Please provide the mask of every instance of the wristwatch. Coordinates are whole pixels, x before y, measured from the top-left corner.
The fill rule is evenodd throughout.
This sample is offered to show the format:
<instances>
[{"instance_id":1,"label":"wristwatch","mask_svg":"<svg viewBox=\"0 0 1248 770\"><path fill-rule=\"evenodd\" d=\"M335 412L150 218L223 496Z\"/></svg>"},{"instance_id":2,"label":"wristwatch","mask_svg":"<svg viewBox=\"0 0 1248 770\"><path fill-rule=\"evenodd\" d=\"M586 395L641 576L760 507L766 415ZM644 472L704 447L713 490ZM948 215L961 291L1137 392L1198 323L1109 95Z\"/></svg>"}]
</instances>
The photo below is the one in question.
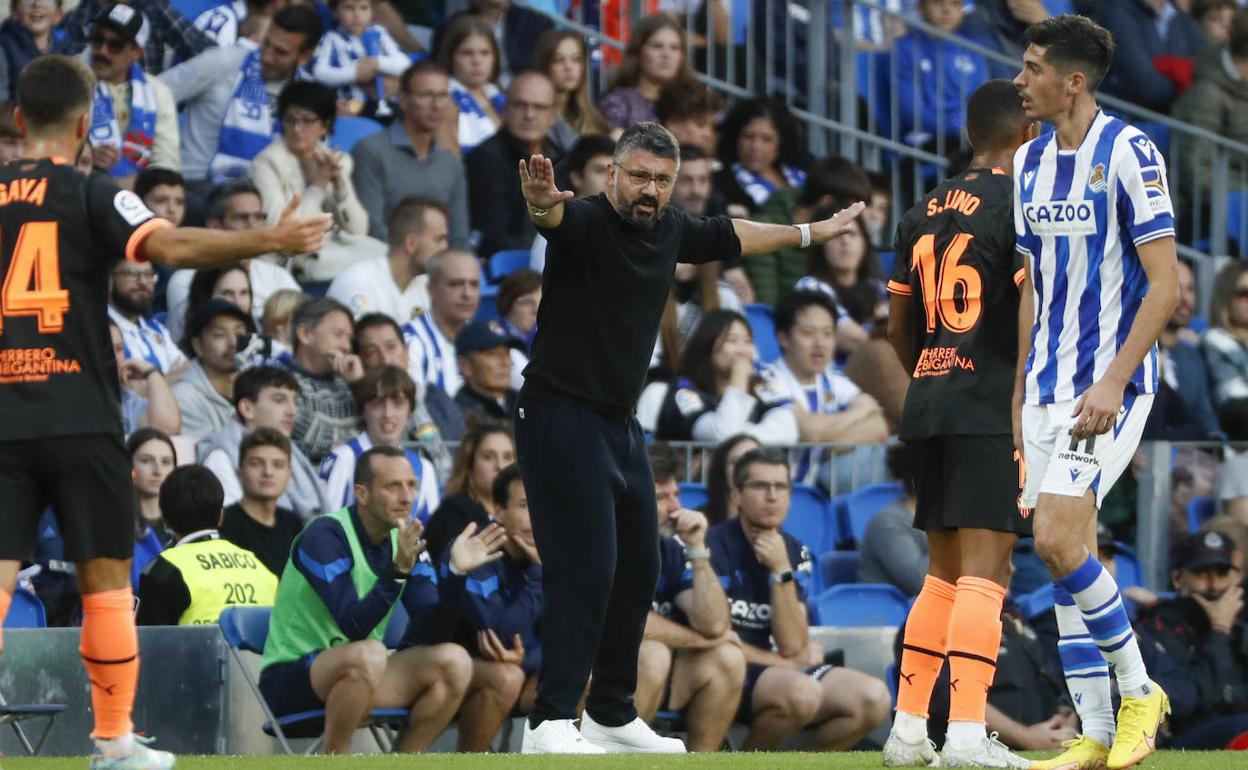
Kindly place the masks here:
<instances>
[{"instance_id":1,"label":"wristwatch","mask_svg":"<svg viewBox=\"0 0 1248 770\"><path fill-rule=\"evenodd\" d=\"M770 584L775 585L780 585L794 581L795 577L792 569L788 569L778 573L774 572L770 574L769 579Z\"/></svg>"},{"instance_id":2,"label":"wristwatch","mask_svg":"<svg viewBox=\"0 0 1248 770\"><path fill-rule=\"evenodd\" d=\"M685 552L687 559L691 561L698 560L709 559L711 555L710 549L703 546L704 547L686 548Z\"/></svg>"}]
</instances>

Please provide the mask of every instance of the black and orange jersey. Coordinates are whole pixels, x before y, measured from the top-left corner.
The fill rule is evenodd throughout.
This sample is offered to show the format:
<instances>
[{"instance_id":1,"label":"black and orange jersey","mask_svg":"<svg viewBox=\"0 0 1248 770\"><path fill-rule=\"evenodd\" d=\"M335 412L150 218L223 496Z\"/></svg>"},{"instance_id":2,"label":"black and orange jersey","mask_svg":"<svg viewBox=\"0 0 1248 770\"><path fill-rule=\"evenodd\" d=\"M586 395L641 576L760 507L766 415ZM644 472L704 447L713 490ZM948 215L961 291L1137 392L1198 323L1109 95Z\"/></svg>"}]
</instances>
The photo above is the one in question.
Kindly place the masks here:
<instances>
[{"instance_id":1,"label":"black and orange jersey","mask_svg":"<svg viewBox=\"0 0 1248 770\"><path fill-rule=\"evenodd\" d=\"M13 162L0 167L0 299L0 432L0 440L16 440L48 436L121 432L118 376L108 325L108 273L120 258L136 259L142 239L167 222L157 218L134 193L121 189L105 174L85 176L71 166L47 159Z\"/></svg>"},{"instance_id":2,"label":"black and orange jersey","mask_svg":"<svg viewBox=\"0 0 1248 770\"><path fill-rule=\"evenodd\" d=\"M911 322L916 364L903 411L900 435L904 440L956 434L973 435L1012 433L1010 408L1016 365L1019 294L1023 265L1016 253L1012 208L1012 177L999 169L973 168L940 184L906 213L898 227L896 242L896 267L887 288L891 294L911 297Z\"/></svg>"}]
</instances>

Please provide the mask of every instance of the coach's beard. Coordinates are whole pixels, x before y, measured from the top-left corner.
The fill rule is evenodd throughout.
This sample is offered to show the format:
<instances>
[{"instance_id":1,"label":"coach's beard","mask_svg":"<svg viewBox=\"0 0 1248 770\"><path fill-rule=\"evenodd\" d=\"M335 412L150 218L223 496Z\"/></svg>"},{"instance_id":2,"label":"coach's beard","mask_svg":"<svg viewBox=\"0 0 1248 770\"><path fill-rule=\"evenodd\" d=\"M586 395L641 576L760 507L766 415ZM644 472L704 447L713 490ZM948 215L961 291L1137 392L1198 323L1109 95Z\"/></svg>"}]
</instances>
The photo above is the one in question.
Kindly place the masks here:
<instances>
[{"instance_id":1,"label":"coach's beard","mask_svg":"<svg viewBox=\"0 0 1248 770\"><path fill-rule=\"evenodd\" d=\"M657 221L661 210L658 200L652 196L642 194L635 199L628 205L626 220L630 223L643 228L650 229ZM648 210L642 207L649 207Z\"/></svg>"}]
</instances>

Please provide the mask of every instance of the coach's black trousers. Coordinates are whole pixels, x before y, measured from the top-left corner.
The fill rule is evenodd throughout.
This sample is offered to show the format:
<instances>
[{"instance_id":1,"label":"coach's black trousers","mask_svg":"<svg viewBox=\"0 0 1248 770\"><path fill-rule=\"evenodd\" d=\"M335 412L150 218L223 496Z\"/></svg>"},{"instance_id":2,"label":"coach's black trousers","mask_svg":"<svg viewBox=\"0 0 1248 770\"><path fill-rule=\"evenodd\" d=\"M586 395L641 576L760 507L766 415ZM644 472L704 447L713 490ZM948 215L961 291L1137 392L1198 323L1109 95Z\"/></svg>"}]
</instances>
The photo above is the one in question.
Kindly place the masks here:
<instances>
[{"instance_id":1,"label":"coach's black trousers","mask_svg":"<svg viewBox=\"0 0 1248 770\"><path fill-rule=\"evenodd\" d=\"M637 718L632 699L636 684L638 651L658 579L659 563L655 489L642 431L636 419L613 420L572 402L521 395L515 416L517 455L527 497L534 535L543 567L543 608L540 629L542 656L535 708L530 718L533 725L547 719L573 719L591 670L593 677L586 708L601 725L618 726Z\"/></svg>"}]
</instances>

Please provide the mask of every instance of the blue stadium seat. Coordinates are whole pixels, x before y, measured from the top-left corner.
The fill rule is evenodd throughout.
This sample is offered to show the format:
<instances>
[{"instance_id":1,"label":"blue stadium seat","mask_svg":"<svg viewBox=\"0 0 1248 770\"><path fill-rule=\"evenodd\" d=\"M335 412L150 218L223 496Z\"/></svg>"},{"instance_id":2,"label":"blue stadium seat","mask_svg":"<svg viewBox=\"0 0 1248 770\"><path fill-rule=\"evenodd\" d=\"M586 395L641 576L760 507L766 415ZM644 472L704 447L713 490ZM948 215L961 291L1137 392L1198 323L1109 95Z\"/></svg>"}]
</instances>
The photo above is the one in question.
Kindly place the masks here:
<instances>
[{"instance_id":1,"label":"blue stadium seat","mask_svg":"<svg viewBox=\"0 0 1248 770\"><path fill-rule=\"evenodd\" d=\"M496 285L483 284L480 288L480 304L474 320L498 321L499 317L497 309L496 300L498 289Z\"/></svg>"},{"instance_id":2,"label":"blue stadium seat","mask_svg":"<svg viewBox=\"0 0 1248 770\"><path fill-rule=\"evenodd\" d=\"M892 585L884 584L857 583L837 585L828 588L817 596L815 613L819 625L845 627L902 626L906 617L910 602L902 592Z\"/></svg>"},{"instance_id":3,"label":"blue stadium seat","mask_svg":"<svg viewBox=\"0 0 1248 770\"><path fill-rule=\"evenodd\" d=\"M14 629L25 628L43 628L47 627L45 607L36 594L26 588L19 586L14 590L8 612L4 619L4 628Z\"/></svg>"},{"instance_id":4,"label":"blue stadium seat","mask_svg":"<svg viewBox=\"0 0 1248 770\"><path fill-rule=\"evenodd\" d=\"M1018 607L1020 613L1024 619L1031 620L1054 606L1053 583L1045 582L1029 593L1014 598L1014 602Z\"/></svg>"},{"instance_id":5,"label":"blue stadium seat","mask_svg":"<svg viewBox=\"0 0 1248 770\"><path fill-rule=\"evenodd\" d=\"M766 304L747 304L745 310L759 358L760 364L767 364L779 359L781 354L775 334L775 326L771 307Z\"/></svg>"},{"instance_id":6,"label":"blue stadium seat","mask_svg":"<svg viewBox=\"0 0 1248 770\"><path fill-rule=\"evenodd\" d=\"M1209 327L1209 320L1207 316L1199 315L1194 315L1190 318L1188 326L1190 329L1198 334L1203 334Z\"/></svg>"},{"instance_id":7,"label":"blue stadium seat","mask_svg":"<svg viewBox=\"0 0 1248 770\"><path fill-rule=\"evenodd\" d=\"M1189 532L1195 532L1199 531L1204 522L1217 514L1217 501L1213 495L1193 497L1190 501L1187 510Z\"/></svg>"},{"instance_id":8,"label":"blue stadium seat","mask_svg":"<svg viewBox=\"0 0 1248 770\"><path fill-rule=\"evenodd\" d=\"M394 650L398 648L403 636L407 629L410 619L408 612L402 602L394 604L394 609L383 639L383 643L387 649Z\"/></svg>"},{"instance_id":9,"label":"blue stadium seat","mask_svg":"<svg viewBox=\"0 0 1248 770\"><path fill-rule=\"evenodd\" d=\"M521 249L515 250L505 250L494 253L488 260L488 271L491 282L497 284L504 276L521 269L529 267L530 263L530 251Z\"/></svg>"},{"instance_id":10,"label":"blue stadium seat","mask_svg":"<svg viewBox=\"0 0 1248 770\"><path fill-rule=\"evenodd\" d=\"M681 505L685 508L692 509L700 509L707 503L708 497L708 491L706 485L700 483L690 482L682 482L679 486L679 492Z\"/></svg>"},{"instance_id":11,"label":"blue stadium seat","mask_svg":"<svg viewBox=\"0 0 1248 770\"><path fill-rule=\"evenodd\" d=\"M1228 235L1238 243L1240 254L1248 253L1248 204L1248 194L1243 191L1234 191L1227 194L1226 205L1227 209L1226 218Z\"/></svg>"},{"instance_id":12,"label":"blue stadium seat","mask_svg":"<svg viewBox=\"0 0 1248 770\"><path fill-rule=\"evenodd\" d=\"M345 153L349 153L355 144L360 140L383 130L383 125L369 118L348 116L335 118L333 131L328 143L331 147Z\"/></svg>"},{"instance_id":13,"label":"blue stadium seat","mask_svg":"<svg viewBox=\"0 0 1248 770\"><path fill-rule=\"evenodd\" d=\"M881 250L876 252L876 255L880 265L882 273L886 280L893 272L896 260L896 252L891 250Z\"/></svg>"},{"instance_id":14,"label":"blue stadium seat","mask_svg":"<svg viewBox=\"0 0 1248 770\"><path fill-rule=\"evenodd\" d=\"M842 532L847 533L847 540L855 544L861 544L868 523L877 512L888 505L902 498L904 491L901 483L892 482L866 485L843 496L838 513L843 517L840 523Z\"/></svg>"},{"instance_id":15,"label":"blue stadium seat","mask_svg":"<svg viewBox=\"0 0 1248 770\"><path fill-rule=\"evenodd\" d=\"M260 706L267 721L262 726L264 733L277 738L284 752L294 754L287 738L318 738L306 752L311 754L318 750L324 725L325 709L317 709L276 718L265 700L256 680L242 658L243 651L262 656L269 628L271 608L232 606L224 610L217 621L222 634L249 687ZM388 751L394 741L390 726L405 721L409 715L407 709L374 709L364 726L368 728L381 751Z\"/></svg>"},{"instance_id":16,"label":"blue stadium seat","mask_svg":"<svg viewBox=\"0 0 1248 770\"><path fill-rule=\"evenodd\" d=\"M790 507L783 528L807 547L815 555L831 549L833 545L833 534L835 530L829 502L823 491L813 485L795 484L792 490Z\"/></svg>"},{"instance_id":17,"label":"blue stadium seat","mask_svg":"<svg viewBox=\"0 0 1248 770\"><path fill-rule=\"evenodd\" d=\"M1121 552L1115 556L1117 571L1116 581L1119 586L1124 588L1144 585L1141 565L1133 549L1121 542L1114 542Z\"/></svg>"},{"instance_id":18,"label":"blue stadium seat","mask_svg":"<svg viewBox=\"0 0 1248 770\"><path fill-rule=\"evenodd\" d=\"M836 585L853 583L857 581L860 553L856 551L827 551L818 555L819 572L822 578L823 585L829 587Z\"/></svg>"}]
</instances>

